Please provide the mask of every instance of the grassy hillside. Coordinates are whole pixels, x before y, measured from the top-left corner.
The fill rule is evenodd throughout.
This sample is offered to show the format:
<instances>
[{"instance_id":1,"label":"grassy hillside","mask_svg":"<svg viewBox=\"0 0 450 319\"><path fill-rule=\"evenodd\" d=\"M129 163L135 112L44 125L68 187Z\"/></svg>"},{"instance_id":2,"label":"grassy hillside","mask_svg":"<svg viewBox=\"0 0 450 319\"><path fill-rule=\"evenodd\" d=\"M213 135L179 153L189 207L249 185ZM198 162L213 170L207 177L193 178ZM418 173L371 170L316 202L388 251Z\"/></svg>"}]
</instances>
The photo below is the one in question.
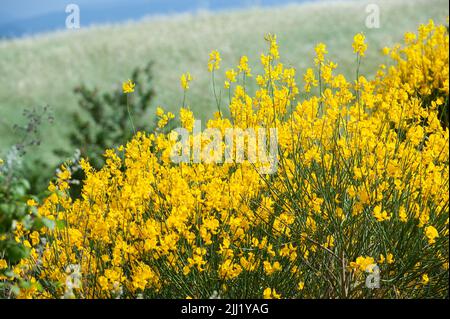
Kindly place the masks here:
<instances>
[{"instance_id":1,"label":"grassy hillside","mask_svg":"<svg viewBox=\"0 0 450 319\"><path fill-rule=\"evenodd\" d=\"M444 23L450 9L446 0L347 1L329 3L316 3L240 11L154 18L134 23L89 28L74 32L63 32L22 39L0 42L0 149L11 142L11 123L19 121L22 108L49 104L55 112L56 120L54 125L46 128L42 152L50 161L54 160L49 154L52 147L65 144L65 134L70 126L66 115L78 108L72 88L81 83L107 90L128 78L133 68L154 60L154 86L157 94L152 111L158 104L175 111L181 106L182 92L179 86L179 75L188 70L194 77L188 99L191 107L198 116L207 117L215 110L210 85L210 76L206 68L209 52L213 49L220 50L223 62L221 71L236 64L241 55L248 54L251 66L259 63L259 53L265 50L264 34L269 32L277 34L283 61L298 68L300 74L312 63L313 47L317 42L327 43L330 58L339 64L339 69L349 76L354 76L355 64L351 46L353 34L362 31L366 34L369 50L361 68L363 74L370 75L384 59L379 52L382 47L401 40L404 32L416 30L417 25L431 18L437 22ZM364 23L366 16L365 5L374 2L379 3L381 16L381 29L367 29ZM149 128L151 124L152 112L149 116Z\"/></svg>"}]
</instances>

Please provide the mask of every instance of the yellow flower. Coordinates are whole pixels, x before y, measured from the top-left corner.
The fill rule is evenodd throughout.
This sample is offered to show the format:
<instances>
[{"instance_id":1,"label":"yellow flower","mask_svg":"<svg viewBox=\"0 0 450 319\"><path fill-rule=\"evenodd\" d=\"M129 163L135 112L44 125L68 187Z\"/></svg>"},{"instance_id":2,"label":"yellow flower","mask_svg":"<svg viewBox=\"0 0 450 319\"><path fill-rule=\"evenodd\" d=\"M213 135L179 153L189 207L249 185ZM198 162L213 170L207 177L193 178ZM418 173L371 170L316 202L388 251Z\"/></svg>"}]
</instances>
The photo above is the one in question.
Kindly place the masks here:
<instances>
[{"instance_id":1,"label":"yellow flower","mask_svg":"<svg viewBox=\"0 0 450 319\"><path fill-rule=\"evenodd\" d=\"M390 220L390 216L384 209L382 212L382 209L380 205L376 205L373 211L373 214L377 221L381 222L385 221Z\"/></svg>"},{"instance_id":2,"label":"yellow flower","mask_svg":"<svg viewBox=\"0 0 450 319\"><path fill-rule=\"evenodd\" d=\"M190 132L192 132L194 125L194 121L195 121L193 113L189 109L185 108L181 108L180 111L180 119L182 126L188 130Z\"/></svg>"},{"instance_id":3,"label":"yellow flower","mask_svg":"<svg viewBox=\"0 0 450 319\"><path fill-rule=\"evenodd\" d=\"M273 263L273 265L269 262L267 261L265 261L263 262L265 273L270 276L271 275L275 272L283 270L279 262L277 262Z\"/></svg>"},{"instance_id":4,"label":"yellow flower","mask_svg":"<svg viewBox=\"0 0 450 319\"><path fill-rule=\"evenodd\" d=\"M335 240L333 235L327 235L327 239L325 245L324 243L324 247L329 248L333 248L335 245Z\"/></svg>"},{"instance_id":5,"label":"yellow flower","mask_svg":"<svg viewBox=\"0 0 450 319\"><path fill-rule=\"evenodd\" d=\"M189 82L191 82L192 78L189 72L183 73L180 79L181 86L183 89L184 90L188 90L189 88Z\"/></svg>"},{"instance_id":6,"label":"yellow flower","mask_svg":"<svg viewBox=\"0 0 450 319\"><path fill-rule=\"evenodd\" d=\"M139 265L134 269L132 277L132 282L134 290L144 290L148 287L157 285L157 283L158 279L156 275L148 265L143 263L139 263ZM117 278L118 276L119 275L114 272L113 273Z\"/></svg>"},{"instance_id":7,"label":"yellow flower","mask_svg":"<svg viewBox=\"0 0 450 319\"><path fill-rule=\"evenodd\" d=\"M395 262L395 260L392 253L388 253L386 257L388 265L389 264L391 264Z\"/></svg>"},{"instance_id":8,"label":"yellow flower","mask_svg":"<svg viewBox=\"0 0 450 319\"><path fill-rule=\"evenodd\" d=\"M266 288L263 292L263 298L266 299L271 299L272 292L271 288Z\"/></svg>"},{"instance_id":9,"label":"yellow flower","mask_svg":"<svg viewBox=\"0 0 450 319\"><path fill-rule=\"evenodd\" d=\"M304 88L306 92L310 92L312 86L317 87L318 85L318 81L315 77L315 76L314 72L312 68L308 68L306 71L306 72L303 77L305 84Z\"/></svg>"},{"instance_id":10,"label":"yellow flower","mask_svg":"<svg viewBox=\"0 0 450 319\"><path fill-rule=\"evenodd\" d=\"M270 46L270 54L272 57L272 58L276 60L279 59L278 45L276 39L276 35L268 34L265 36L265 40L269 42Z\"/></svg>"},{"instance_id":11,"label":"yellow flower","mask_svg":"<svg viewBox=\"0 0 450 319\"><path fill-rule=\"evenodd\" d=\"M227 81L225 81L225 88L229 88L230 87L230 83L236 82L237 72L233 69L228 69L225 74Z\"/></svg>"},{"instance_id":12,"label":"yellow flower","mask_svg":"<svg viewBox=\"0 0 450 319\"><path fill-rule=\"evenodd\" d=\"M242 267L239 265L232 262L233 261L229 259L222 263L219 267L219 273L220 277L226 280L229 280L238 277L242 271Z\"/></svg>"},{"instance_id":13,"label":"yellow flower","mask_svg":"<svg viewBox=\"0 0 450 319\"><path fill-rule=\"evenodd\" d=\"M30 235L31 236L29 236L32 242L32 246L37 246L35 245L39 244L40 240L40 236L38 232L37 231L33 231Z\"/></svg>"},{"instance_id":14,"label":"yellow flower","mask_svg":"<svg viewBox=\"0 0 450 319\"><path fill-rule=\"evenodd\" d=\"M238 67L239 73L243 73L250 77L252 76L250 72L251 72L251 70L248 65L248 57L246 56L242 56L240 59L239 65Z\"/></svg>"},{"instance_id":15,"label":"yellow flower","mask_svg":"<svg viewBox=\"0 0 450 319\"><path fill-rule=\"evenodd\" d=\"M273 299L279 299L281 298L281 294L279 294L274 290L276 289L272 289L272 295Z\"/></svg>"},{"instance_id":16,"label":"yellow flower","mask_svg":"<svg viewBox=\"0 0 450 319\"><path fill-rule=\"evenodd\" d=\"M423 274L422 277L422 281L420 282L424 285L427 285L429 282L429 276L427 274Z\"/></svg>"},{"instance_id":17,"label":"yellow flower","mask_svg":"<svg viewBox=\"0 0 450 319\"><path fill-rule=\"evenodd\" d=\"M375 264L375 262L374 258L370 257L358 256L360 257L357 257L356 261L350 263L350 267L356 270L357 271L365 272L370 270L370 266Z\"/></svg>"},{"instance_id":18,"label":"yellow flower","mask_svg":"<svg viewBox=\"0 0 450 319\"><path fill-rule=\"evenodd\" d=\"M8 267L6 260L2 259L0 259L0 270L5 269Z\"/></svg>"},{"instance_id":19,"label":"yellow flower","mask_svg":"<svg viewBox=\"0 0 450 319\"><path fill-rule=\"evenodd\" d=\"M231 82L236 82L236 78L237 74L235 70L234 69L231 69L227 70L225 74L227 79Z\"/></svg>"},{"instance_id":20,"label":"yellow flower","mask_svg":"<svg viewBox=\"0 0 450 319\"><path fill-rule=\"evenodd\" d=\"M183 267L183 275L186 276L190 273L191 270L189 265L187 265Z\"/></svg>"},{"instance_id":21,"label":"yellow flower","mask_svg":"<svg viewBox=\"0 0 450 319\"><path fill-rule=\"evenodd\" d=\"M435 243L436 241L435 239L439 237L439 234L435 227L431 226L427 226L426 228L425 226L425 235L428 239L428 242L430 245Z\"/></svg>"},{"instance_id":22,"label":"yellow flower","mask_svg":"<svg viewBox=\"0 0 450 319\"><path fill-rule=\"evenodd\" d=\"M168 122L174 118L175 118L175 115L173 113L169 112L168 112L165 114L163 109L161 107L157 107L156 111L156 115L159 117L159 121L157 123L158 127L161 128L165 127L168 123Z\"/></svg>"},{"instance_id":23,"label":"yellow flower","mask_svg":"<svg viewBox=\"0 0 450 319\"><path fill-rule=\"evenodd\" d=\"M352 47L353 47L353 51L361 56L364 56L364 54L367 48L367 44L365 42L365 38L364 34L360 33L359 33L354 36Z\"/></svg>"},{"instance_id":24,"label":"yellow flower","mask_svg":"<svg viewBox=\"0 0 450 319\"><path fill-rule=\"evenodd\" d=\"M109 284L109 283L108 279L104 276L100 276L98 279L99 284L101 289L102 290L106 291L110 289Z\"/></svg>"},{"instance_id":25,"label":"yellow flower","mask_svg":"<svg viewBox=\"0 0 450 319\"><path fill-rule=\"evenodd\" d=\"M315 47L316 57L314 60L316 65L320 64L324 62L324 55L328 53L326 46L324 43L320 43Z\"/></svg>"},{"instance_id":26,"label":"yellow flower","mask_svg":"<svg viewBox=\"0 0 450 319\"><path fill-rule=\"evenodd\" d=\"M267 288L263 291L263 298L266 299L280 299L281 297L281 295L276 292L275 289Z\"/></svg>"},{"instance_id":27,"label":"yellow flower","mask_svg":"<svg viewBox=\"0 0 450 319\"><path fill-rule=\"evenodd\" d=\"M158 117L162 117L164 115L164 111L163 108L159 107L158 106L156 110L156 114Z\"/></svg>"},{"instance_id":28,"label":"yellow flower","mask_svg":"<svg viewBox=\"0 0 450 319\"><path fill-rule=\"evenodd\" d=\"M123 82L122 86L123 90L123 94L124 92L125 94L134 92L135 85L131 80L127 80L129 81Z\"/></svg>"},{"instance_id":29,"label":"yellow flower","mask_svg":"<svg viewBox=\"0 0 450 319\"><path fill-rule=\"evenodd\" d=\"M399 217L402 222L407 222L408 218L407 217L406 208L405 210L404 206L401 206L399 210Z\"/></svg>"},{"instance_id":30,"label":"yellow flower","mask_svg":"<svg viewBox=\"0 0 450 319\"><path fill-rule=\"evenodd\" d=\"M37 206L38 204L34 199L30 199L28 200L27 201L27 205L31 207Z\"/></svg>"},{"instance_id":31,"label":"yellow flower","mask_svg":"<svg viewBox=\"0 0 450 319\"><path fill-rule=\"evenodd\" d=\"M221 60L220 53L216 50L214 50L210 53L209 58L208 67L208 71L211 72L220 68L220 64Z\"/></svg>"},{"instance_id":32,"label":"yellow flower","mask_svg":"<svg viewBox=\"0 0 450 319\"><path fill-rule=\"evenodd\" d=\"M386 257L386 259L383 254L380 254L380 256L379 263L382 264L385 262L383 261L387 261L388 265L389 264L395 263L393 262L395 261L392 253L388 253Z\"/></svg>"}]
</instances>

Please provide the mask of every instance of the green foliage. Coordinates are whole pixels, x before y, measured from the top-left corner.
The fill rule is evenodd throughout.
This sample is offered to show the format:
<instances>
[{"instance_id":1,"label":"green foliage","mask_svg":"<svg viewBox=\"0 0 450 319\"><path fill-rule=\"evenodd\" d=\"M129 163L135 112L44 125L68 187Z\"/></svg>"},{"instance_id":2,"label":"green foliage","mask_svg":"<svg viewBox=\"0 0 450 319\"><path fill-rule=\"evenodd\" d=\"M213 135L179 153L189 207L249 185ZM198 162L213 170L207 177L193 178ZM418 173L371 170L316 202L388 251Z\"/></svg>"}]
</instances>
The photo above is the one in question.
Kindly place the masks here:
<instances>
[{"instance_id":1,"label":"green foliage","mask_svg":"<svg viewBox=\"0 0 450 319\"><path fill-rule=\"evenodd\" d=\"M13 125L18 141L9 150L0 162L0 258L7 262L8 268L0 270L0 275L15 279L16 275L12 268L29 255L29 249L15 239L14 231L19 223L27 230L32 231L39 230L43 227L53 227L53 222L39 216L36 208L28 206L27 201L31 199L37 199L47 195L44 191L43 183L39 183L45 175L42 170L34 169L27 162L30 151L41 144L40 130L44 122L53 122L53 116L48 107L27 109L23 113L27 123L23 125ZM0 283L0 298L9 296L17 291L19 287L31 284L25 280L21 279L16 282L20 286ZM40 189L39 193L34 190L36 186Z\"/></svg>"},{"instance_id":2,"label":"green foliage","mask_svg":"<svg viewBox=\"0 0 450 319\"><path fill-rule=\"evenodd\" d=\"M53 222L45 218L39 217L36 207L31 207L26 203L29 199L35 197L30 195L31 186L29 182L24 174L20 152L17 147L13 147L7 155L5 162L0 167L0 258L7 262L8 267L0 270L0 277L5 276L11 278L17 277L12 268L16 265L23 259L28 257L30 251L22 243L15 240L14 230L19 222L27 230L32 231L39 230L43 227L53 227ZM8 296L18 290L18 286L0 282L0 298ZM25 280L21 279L16 283L20 286L31 284Z\"/></svg>"}]
</instances>

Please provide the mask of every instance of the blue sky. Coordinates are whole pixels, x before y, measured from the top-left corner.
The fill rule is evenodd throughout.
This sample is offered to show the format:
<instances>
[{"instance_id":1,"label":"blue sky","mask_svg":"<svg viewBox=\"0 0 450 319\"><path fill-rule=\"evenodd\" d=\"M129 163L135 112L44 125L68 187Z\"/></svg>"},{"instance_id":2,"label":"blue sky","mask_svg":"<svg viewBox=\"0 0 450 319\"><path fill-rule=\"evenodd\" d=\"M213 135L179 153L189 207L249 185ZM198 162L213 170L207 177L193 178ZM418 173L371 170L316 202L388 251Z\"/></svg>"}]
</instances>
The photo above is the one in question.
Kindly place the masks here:
<instances>
[{"instance_id":1,"label":"blue sky","mask_svg":"<svg viewBox=\"0 0 450 319\"><path fill-rule=\"evenodd\" d=\"M20 0L8 1L2 0L0 12L0 37L12 37L64 28L66 14L64 9L68 4L73 3L79 5L81 24L85 26L92 24L111 23L134 19L138 19L148 15L157 14L168 14L184 12L192 12L200 9L219 10L226 9L243 8L251 6L264 6L291 3L297 3L315 0L125 0Z\"/></svg>"}]
</instances>

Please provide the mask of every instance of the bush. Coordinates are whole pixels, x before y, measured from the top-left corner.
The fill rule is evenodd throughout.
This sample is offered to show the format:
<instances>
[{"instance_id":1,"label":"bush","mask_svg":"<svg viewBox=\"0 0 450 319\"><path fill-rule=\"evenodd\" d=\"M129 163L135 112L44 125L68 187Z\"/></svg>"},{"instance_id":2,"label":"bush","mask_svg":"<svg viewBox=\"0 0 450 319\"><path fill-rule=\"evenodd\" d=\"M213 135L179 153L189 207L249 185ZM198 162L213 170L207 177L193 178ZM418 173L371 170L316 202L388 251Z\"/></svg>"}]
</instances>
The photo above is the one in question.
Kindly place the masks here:
<instances>
[{"instance_id":1,"label":"bush","mask_svg":"<svg viewBox=\"0 0 450 319\"><path fill-rule=\"evenodd\" d=\"M361 76L350 82L342 74L334 74L336 65L326 59L326 45L318 44L316 48L315 68L306 70L303 89L311 95L300 102L294 69L285 67L280 61L275 37L268 35L268 53L260 56L265 73L252 76L246 57L242 58L237 69L228 71L225 86L232 94L229 105L231 118L223 118L220 112L206 126L219 129L223 134L227 128L278 129L278 169L274 175L261 173L265 163L251 163L249 152L243 162L208 163L210 153L203 154L201 163L172 163L170 155L177 142L173 133L146 134L139 131L126 145L105 151L105 164L97 171L86 161L80 162L85 174L81 199L72 200L69 193L70 170L63 168L49 188L52 193L38 209L42 216L64 223L65 229L42 230L41 235L47 239L43 251L17 266L23 277L41 283L42 290L22 289L20 297L135 298L206 298L213 296L230 298L448 298L449 131L440 124L438 106L443 95L448 100L448 81L424 81L416 71L417 55L435 62L422 65L426 74L448 74L448 34L445 27L429 24L419 27L419 33L413 40L408 36L403 49L405 56L401 61L395 59L387 74L383 66L373 82ZM359 63L363 63L366 47L363 34L354 37L353 48ZM181 108L180 119L183 127L192 132L194 117L189 109ZM436 100L423 102L423 94L412 94L425 87L440 92ZM213 51L208 66L212 73L220 68L220 54ZM211 138L204 134L189 136L189 143L211 144ZM260 87L252 98L242 84L253 79ZM30 239L26 230L15 233L22 241ZM247 142L264 149L264 145L247 136ZM183 76L182 85L185 90L188 77ZM164 118L164 111L158 110L158 116Z\"/></svg>"}]
</instances>

